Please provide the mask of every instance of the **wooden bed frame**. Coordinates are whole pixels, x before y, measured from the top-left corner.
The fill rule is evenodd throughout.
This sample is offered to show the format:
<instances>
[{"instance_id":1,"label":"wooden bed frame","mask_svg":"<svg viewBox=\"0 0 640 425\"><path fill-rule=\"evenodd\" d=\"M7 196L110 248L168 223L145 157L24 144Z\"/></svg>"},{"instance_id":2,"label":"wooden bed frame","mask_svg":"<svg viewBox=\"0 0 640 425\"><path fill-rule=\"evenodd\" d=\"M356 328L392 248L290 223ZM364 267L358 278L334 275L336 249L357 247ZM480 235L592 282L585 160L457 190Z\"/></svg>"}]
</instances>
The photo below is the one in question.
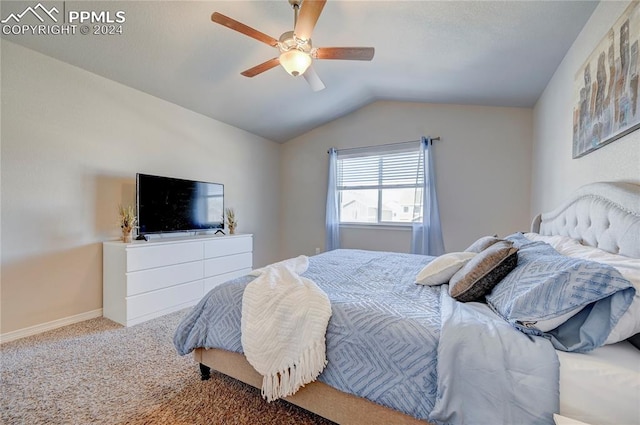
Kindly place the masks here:
<instances>
[{"instance_id":1,"label":"wooden bed frame","mask_svg":"<svg viewBox=\"0 0 640 425\"><path fill-rule=\"evenodd\" d=\"M428 422L422 421L398 411L387 408L360 397L340 391L319 381L315 381L306 385L292 396L283 399L287 401L339 424L386 425L433 425ZM199 348L194 351L194 360L200 364L202 379L205 380L209 378L209 369L213 369L224 374L260 389L262 384L262 376L249 364L244 355L220 349L207 349Z\"/></svg>"},{"instance_id":2,"label":"wooden bed frame","mask_svg":"<svg viewBox=\"0 0 640 425\"><path fill-rule=\"evenodd\" d=\"M612 183L594 183L580 188L574 196L555 210L538 216L533 221L531 231L545 235L565 235L581 241L585 245L594 246L610 252L640 259L640 184L634 183L614 182ZM382 406L360 397L345 393L321 382L316 381L309 384L285 400L339 424L370 425L433 425L400 412ZM200 364L202 379L208 379L212 369L261 389L262 376L249 364L244 355L220 349L207 349L199 348L194 351L194 360Z\"/></svg>"}]
</instances>

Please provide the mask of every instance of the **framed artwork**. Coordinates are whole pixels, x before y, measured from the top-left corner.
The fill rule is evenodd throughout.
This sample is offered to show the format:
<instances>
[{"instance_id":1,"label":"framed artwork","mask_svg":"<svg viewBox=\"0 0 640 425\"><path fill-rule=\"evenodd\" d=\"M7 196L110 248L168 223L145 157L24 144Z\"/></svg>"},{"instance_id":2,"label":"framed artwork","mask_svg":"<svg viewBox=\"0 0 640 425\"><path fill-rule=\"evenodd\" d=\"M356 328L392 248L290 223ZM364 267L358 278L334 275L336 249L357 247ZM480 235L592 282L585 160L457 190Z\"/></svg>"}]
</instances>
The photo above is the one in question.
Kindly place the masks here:
<instances>
[{"instance_id":1,"label":"framed artwork","mask_svg":"<svg viewBox=\"0 0 640 425\"><path fill-rule=\"evenodd\" d=\"M639 2L633 1L600 42L576 74L574 87L573 134L573 158L579 158L640 128L640 109L638 91L640 67L639 63L640 13Z\"/></svg>"}]
</instances>

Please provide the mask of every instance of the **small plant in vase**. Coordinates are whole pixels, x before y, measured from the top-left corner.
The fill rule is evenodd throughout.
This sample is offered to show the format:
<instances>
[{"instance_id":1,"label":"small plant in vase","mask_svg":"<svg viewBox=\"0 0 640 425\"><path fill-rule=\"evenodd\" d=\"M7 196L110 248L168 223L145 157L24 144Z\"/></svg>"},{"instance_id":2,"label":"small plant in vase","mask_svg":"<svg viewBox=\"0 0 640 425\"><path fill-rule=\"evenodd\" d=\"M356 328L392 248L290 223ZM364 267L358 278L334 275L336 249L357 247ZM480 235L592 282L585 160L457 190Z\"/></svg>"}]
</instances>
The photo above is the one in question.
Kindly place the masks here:
<instances>
[{"instance_id":1,"label":"small plant in vase","mask_svg":"<svg viewBox=\"0 0 640 425\"><path fill-rule=\"evenodd\" d=\"M235 234L235 230L237 226L237 221L235 216L235 212L233 208L227 208L226 211L227 227L228 225L229 234Z\"/></svg>"},{"instance_id":2,"label":"small plant in vase","mask_svg":"<svg viewBox=\"0 0 640 425\"><path fill-rule=\"evenodd\" d=\"M120 218L119 222L122 232L122 236L121 238L122 242L129 243L132 241L132 232L135 226L137 219L135 212L132 206L124 207L120 204L118 208Z\"/></svg>"}]
</instances>

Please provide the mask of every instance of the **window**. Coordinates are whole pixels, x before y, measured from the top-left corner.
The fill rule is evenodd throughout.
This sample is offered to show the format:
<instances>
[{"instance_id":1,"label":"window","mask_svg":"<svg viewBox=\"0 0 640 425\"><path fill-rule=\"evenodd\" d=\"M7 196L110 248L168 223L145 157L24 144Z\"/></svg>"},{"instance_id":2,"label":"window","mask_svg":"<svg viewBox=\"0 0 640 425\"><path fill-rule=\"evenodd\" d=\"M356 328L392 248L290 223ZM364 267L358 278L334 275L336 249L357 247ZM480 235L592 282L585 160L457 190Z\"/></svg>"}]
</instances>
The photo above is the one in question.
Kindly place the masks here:
<instances>
[{"instance_id":1,"label":"window","mask_svg":"<svg viewBox=\"0 0 640 425\"><path fill-rule=\"evenodd\" d=\"M380 148L352 149L346 153L338 152L337 165L337 185L340 223L377 224L394 224L409 223L422 220L422 191L424 175L424 162L421 157L418 145L409 148L405 146L381 152Z\"/></svg>"}]
</instances>

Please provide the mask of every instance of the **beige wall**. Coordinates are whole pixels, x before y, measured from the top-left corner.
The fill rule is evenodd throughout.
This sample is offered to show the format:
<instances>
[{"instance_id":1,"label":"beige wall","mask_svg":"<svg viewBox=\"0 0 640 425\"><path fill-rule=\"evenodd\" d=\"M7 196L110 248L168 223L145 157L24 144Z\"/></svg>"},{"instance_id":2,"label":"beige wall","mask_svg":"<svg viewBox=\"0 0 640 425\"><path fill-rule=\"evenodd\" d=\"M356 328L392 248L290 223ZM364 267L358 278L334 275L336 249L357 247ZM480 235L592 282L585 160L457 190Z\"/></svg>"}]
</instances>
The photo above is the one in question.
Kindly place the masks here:
<instances>
[{"instance_id":1,"label":"beige wall","mask_svg":"<svg viewBox=\"0 0 640 425\"><path fill-rule=\"evenodd\" d=\"M435 143L435 166L446 251L462 250L479 236L497 233L501 235L529 228L532 122L531 109L427 104L380 101L311 131L284 144L281 161L282 203L282 256L287 257L302 254L313 254L318 247L324 249L324 231L327 176L327 150L331 147L341 148L376 145L417 139L422 135L442 137L442 141ZM407 230L342 229L342 247L409 252L411 232Z\"/></svg>"},{"instance_id":2,"label":"beige wall","mask_svg":"<svg viewBox=\"0 0 640 425\"><path fill-rule=\"evenodd\" d=\"M2 217L1 321L0 334L102 308L102 240L118 238L117 204L135 204L135 173L141 172L224 183L226 204L236 209L241 233L254 233L254 267L278 260L277 245L278 238L280 145L6 41L2 41L2 117L1 175Z\"/></svg>"},{"instance_id":3,"label":"beige wall","mask_svg":"<svg viewBox=\"0 0 640 425\"><path fill-rule=\"evenodd\" d=\"M628 135L578 159L572 159L572 127L574 100L574 79L586 59L622 13L628 7L628 2L601 2L596 9L558 68L535 107L534 112L533 163L531 215L550 210L556 207L576 189L585 184L596 181L625 180L640 182L640 130Z\"/></svg>"}]
</instances>

